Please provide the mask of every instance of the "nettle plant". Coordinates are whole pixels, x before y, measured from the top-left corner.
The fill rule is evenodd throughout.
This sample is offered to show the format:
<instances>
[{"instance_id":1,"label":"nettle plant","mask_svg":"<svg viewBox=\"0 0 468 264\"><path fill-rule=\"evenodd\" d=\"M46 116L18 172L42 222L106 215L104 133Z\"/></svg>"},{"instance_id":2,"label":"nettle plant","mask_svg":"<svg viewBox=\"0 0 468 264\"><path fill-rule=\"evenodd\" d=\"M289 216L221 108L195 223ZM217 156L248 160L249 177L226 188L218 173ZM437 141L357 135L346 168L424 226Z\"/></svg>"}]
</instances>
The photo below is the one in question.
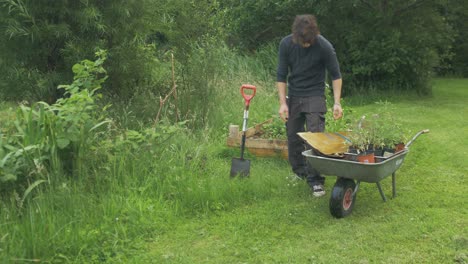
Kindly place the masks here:
<instances>
[{"instance_id":1,"label":"nettle plant","mask_svg":"<svg viewBox=\"0 0 468 264\"><path fill-rule=\"evenodd\" d=\"M97 139L98 128L109 122L101 113L106 111L99 111L95 100L98 96L96 92L107 77L106 72L102 66L106 57L105 51L96 52L98 59L94 61L85 60L73 67L73 71L75 75L73 83L69 85L62 85L58 87L65 90L65 96L52 105L42 102L35 103L31 106L20 105L15 117L5 123L0 131L0 191L17 191L26 190L25 194L40 183L50 180L50 175L63 173L63 167L73 167L73 173L81 167L80 161L92 141Z\"/></svg>"},{"instance_id":2,"label":"nettle plant","mask_svg":"<svg viewBox=\"0 0 468 264\"><path fill-rule=\"evenodd\" d=\"M85 60L80 63L73 66L72 70L75 76L72 84L68 85L61 85L57 88L65 90L65 97L58 99L56 103L49 108L56 113L54 121L55 125L55 143L59 149L63 149L74 143L85 143L88 139L87 134L103 124L102 122L96 125L96 121L104 119L104 117L96 115L97 106L94 101L99 95L95 92L100 89L102 84L107 78L106 72L102 65L105 60L105 51L101 51L97 53L98 59L94 61Z\"/></svg>"},{"instance_id":3,"label":"nettle plant","mask_svg":"<svg viewBox=\"0 0 468 264\"><path fill-rule=\"evenodd\" d=\"M107 106L99 110L95 100L101 97L97 92L100 89L107 78L107 73L103 67L106 57L106 51L99 51L95 54L98 58L94 61L85 60L73 66L74 80L71 85L60 85L58 89L65 89L64 97L59 99L56 103L49 107L52 112L56 113L53 117L53 129L50 137L52 145L57 151L60 157L59 161L58 168L64 169L66 173L77 175L83 171L84 160L88 157L87 153L91 150L94 142L98 142L101 134L98 129L107 123L111 122L105 115Z\"/></svg>"}]
</instances>

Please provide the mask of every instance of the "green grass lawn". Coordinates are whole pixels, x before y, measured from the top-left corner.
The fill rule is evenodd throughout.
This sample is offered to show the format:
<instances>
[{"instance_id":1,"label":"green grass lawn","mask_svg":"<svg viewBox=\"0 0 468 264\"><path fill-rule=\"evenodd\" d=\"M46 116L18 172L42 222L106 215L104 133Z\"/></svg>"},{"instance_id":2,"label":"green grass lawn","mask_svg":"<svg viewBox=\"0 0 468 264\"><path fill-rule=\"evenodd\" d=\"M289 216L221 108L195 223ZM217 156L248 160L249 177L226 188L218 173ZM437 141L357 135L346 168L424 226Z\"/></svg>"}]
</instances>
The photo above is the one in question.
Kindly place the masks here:
<instances>
[{"instance_id":1,"label":"green grass lawn","mask_svg":"<svg viewBox=\"0 0 468 264\"><path fill-rule=\"evenodd\" d=\"M397 172L397 198L383 202L374 184L363 183L358 194L354 211L348 218L335 219L330 215L328 206L329 195L336 177L327 177L327 197L313 198L305 183L286 178L290 173L286 163L281 160L256 158L252 162L252 176L247 182L270 184L275 183L270 197L256 201L248 201L234 210L217 212L197 217L189 217L171 222L171 230L154 236L154 241L148 245L148 255L135 257L134 262L151 260L155 263L466 263L468 254L466 190L468 131L468 80L452 79L436 79L433 98L406 98L394 103L398 110L397 114L403 117L406 125L414 131L430 128L431 133L423 135L413 144L403 165ZM363 106L353 106L358 112L370 113L375 105L371 104ZM382 183L387 196L391 196L391 178L387 177ZM220 177L227 177L220 171ZM227 160L225 166L230 166Z\"/></svg>"},{"instance_id":2,"label":"green grass lawn","mask_svg":"<svg viewBox=\"0 0 468 264\"><path fill-rule=\"evenodd\" d=\"M83 179L58 178L50 185L43 184L24 203L20 203L21 193L0 200L0 263L468 263L468 247L466 189L468 138L468 79L436 79L433 97L399 96L382 96L391 101L404 125L415 133L423 129L430 129L430 133L420 136L412 146L402 166L397 172L397 198L383 202L374 184L362 183L351 215L343 219L334 219L329 212L329 196L336 177L327 177L325 198L314 198L305 182L293 179L287 161L277 158L261 158L248 155L251 160L251 177L247 179L229 179L231 157L239 157L239 150L226 147L225 137L212 136L204 131L200 135L184 134L170 140L157 152L134 151L115 157L108 163L90 162L90 175L83 175ZM275 91L260 88L251 108L251 116L256 119L260 110L266 113L277 109ZM229 119L242 115L242 101L228 100L218 114ZM377 105L372 103L362 104L366 100L347 100L358 114L371 114ZM381 182L387 197L391 198L391 176ZM221 128L217 127L213 133L218 136ZM7 109L12 105L3 104L0 108Z\"/></svg>"}]
</instances>

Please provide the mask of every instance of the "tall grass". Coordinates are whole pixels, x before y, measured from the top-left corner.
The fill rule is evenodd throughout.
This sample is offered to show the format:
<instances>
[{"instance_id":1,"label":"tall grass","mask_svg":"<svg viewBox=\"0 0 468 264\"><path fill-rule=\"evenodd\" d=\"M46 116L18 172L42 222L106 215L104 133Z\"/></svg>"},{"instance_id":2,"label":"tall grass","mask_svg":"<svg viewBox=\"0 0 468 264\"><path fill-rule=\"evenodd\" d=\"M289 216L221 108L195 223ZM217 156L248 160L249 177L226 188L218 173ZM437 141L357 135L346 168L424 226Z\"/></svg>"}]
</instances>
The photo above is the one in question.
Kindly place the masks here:
<instances>
[{"instance_id":1,"label":"tall grass","mask_svg":"<svg viewBox=\"0 0 468 264\"><path fill-rule=\"evenodd\" d=\"M207 77L189 85L203 84L208 86L206 90L188 86L181 88L180 102L185 102L189 96L199 94L189 106L194 114L185 116L194 119L202 115L206 118L205 125L199 130L184 129L184 123L174 125L170 114L153 128L142 122L140 126L132 124L131 129L124 126L129 121L117 122L109 121L106 129L92 136L98 140L86 141L76 141L84 144L76 148L69 144L74 141L74 134L80 138L93 127L79 127L75 130L60 130L66 127L54 127L59 117L64 116L63 125L73 125L73 105L77 98L73 94L63 102L63 107L45 105L36 112L35 107L22 107L20 113L24 115L13 117L26 122L17 129L25 127L23 144L27 145L45 139L52 140L52 155L48 156L49 165L58 164L54 167L48 167L49 184L34 189L28 199L22 199L22 192L14 192L0 202L0 260L4 262L27 261L91 262L122 261L140 249L154 234L169 232L171 219L228 211L239 206L267 198L274 192L281 192L282 181L274 180L266 184L258 178L248 182L237 179L226 181L231 157L239 155L236 151L220 148L228 123L241 118L243 109L243 100L239 92L240 86L245 83L257 84L259 99L275 91L265 88L270 73L254 60L222 46L210 51L212 55L196 57L185 74L189 77L198 74L197 69L202 71L201 77ZM267 102L258 102L258 116L265 115ZM200 97L212 101L204 111L196 105L203 102ZM198 69L205 63L212 64L213 74ZM140 116L136 113L121 118L134 118ZM263 81L257 83L255 76L263 76ZM47 133L44 124L49 124L51 134ZM99 120L92 119L95 125L101 124ZM229 108L237 108L238 112L231 112ZM77 120L85 120L85 115L81 115ZM218 58L216 64L209 58ZM58 115L51 114L50 110L57 111ZM64 177L68 173L77 177ZM52 119L46 122L42 117Z\"/></svg>"},{"instance_id":2,"label":"tall grass","mask_svg":"<svg viewBox=\"0 0 468 264\"><path fill-rule=\"evenodd\" d=\"M225 47L215 50L217 56L221 58L221 65L218 67L213 79L208 84L212 86L213 94L208 95L208 100L211 100L213 103L209 113L209 122L215 137L220 137L226 135L229 124L242 124L244 105L244 100L240 93L240 87L244 84L251 84L257 87L257 92L256 96L251 103L249 117L249 124L253 124L262 122L272 117L272 115L277 116L278 101L275 83L276 51L276 47L271 45L258 50L256 54L252 56L238 53Z\"/></svg>"},{"instance_id":3,"label":"tall grass","mask_svg":"<svg viewBox=\"0 0 468 264\"><path fill-rule=\"evenodd\" d=\"M211 141L207 138L180 133L159 146L164 150L153 153L140 151L131 148L110 158L107 163L94 168L87 177L78 179L62 178L57 185L37 190L34 194L34 199L28 199L23 206L19 207L14 199L2 202L0 215L2 222L0 233L2 238L0 259L6 262L24 259L46 261L85 262L124 261L135 250L140 250L147 241L158 234L169 232L171 223L177 218L208 214L215 212L228 211L239 206L268 198L272 192L281 192L281 181L272 181L267 185L258 178L248 182L236 179L228 180L228 169L231 152L224 153L214 149Z\"/></svg>"}]
</instances>

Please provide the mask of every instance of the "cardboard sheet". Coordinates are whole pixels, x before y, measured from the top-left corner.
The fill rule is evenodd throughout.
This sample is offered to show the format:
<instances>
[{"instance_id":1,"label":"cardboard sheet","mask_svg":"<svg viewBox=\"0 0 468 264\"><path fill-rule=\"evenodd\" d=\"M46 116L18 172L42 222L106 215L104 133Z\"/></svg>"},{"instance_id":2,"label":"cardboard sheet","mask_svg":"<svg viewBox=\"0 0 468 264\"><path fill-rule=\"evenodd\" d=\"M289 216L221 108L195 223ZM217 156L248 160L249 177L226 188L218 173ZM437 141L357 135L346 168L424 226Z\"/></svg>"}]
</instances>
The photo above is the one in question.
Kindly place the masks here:
<instances>
[{"instance_id":1,"label":"cardboard sheet","mask_svg":"<svg viewBox=\"0 0 468 264\"><path fill-rule=\"evenodd\" d=\"M319 133L307 132L297 133L308 144L315 149L322 153L326 155L334 155L343 153L347 151L349 147L350 143L346 138L348 132L330 133Z\"/></svg>"}]
</instances>

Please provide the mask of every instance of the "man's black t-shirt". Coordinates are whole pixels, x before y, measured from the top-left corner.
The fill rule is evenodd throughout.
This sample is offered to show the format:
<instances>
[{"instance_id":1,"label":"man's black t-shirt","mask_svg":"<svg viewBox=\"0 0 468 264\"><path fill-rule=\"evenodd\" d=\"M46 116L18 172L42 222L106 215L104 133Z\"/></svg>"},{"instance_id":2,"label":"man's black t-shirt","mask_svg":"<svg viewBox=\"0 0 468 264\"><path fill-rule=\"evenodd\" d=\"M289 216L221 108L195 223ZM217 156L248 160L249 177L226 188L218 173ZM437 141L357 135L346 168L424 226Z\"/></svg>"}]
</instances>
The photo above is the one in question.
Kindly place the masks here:
<instances>
[{"instance_id":1,"label":"man's black t-shirt","mask_svg":"<svg viewBox=\"0 0 468 264\"><path fill-rule=\"evenodd\" d=\"M288 95L297 97L320 96L324 96L325 80L327 70L332 80L340 79L341 75L338 62L335 51L331 43L321 35L318 35L315 42L309 47L305 48L298 44L293 43L292 39L292 35L288 35L280 41L279 56L279 60L277 72L277 82L288 82Z\"/></svg>"}]
</instances>

